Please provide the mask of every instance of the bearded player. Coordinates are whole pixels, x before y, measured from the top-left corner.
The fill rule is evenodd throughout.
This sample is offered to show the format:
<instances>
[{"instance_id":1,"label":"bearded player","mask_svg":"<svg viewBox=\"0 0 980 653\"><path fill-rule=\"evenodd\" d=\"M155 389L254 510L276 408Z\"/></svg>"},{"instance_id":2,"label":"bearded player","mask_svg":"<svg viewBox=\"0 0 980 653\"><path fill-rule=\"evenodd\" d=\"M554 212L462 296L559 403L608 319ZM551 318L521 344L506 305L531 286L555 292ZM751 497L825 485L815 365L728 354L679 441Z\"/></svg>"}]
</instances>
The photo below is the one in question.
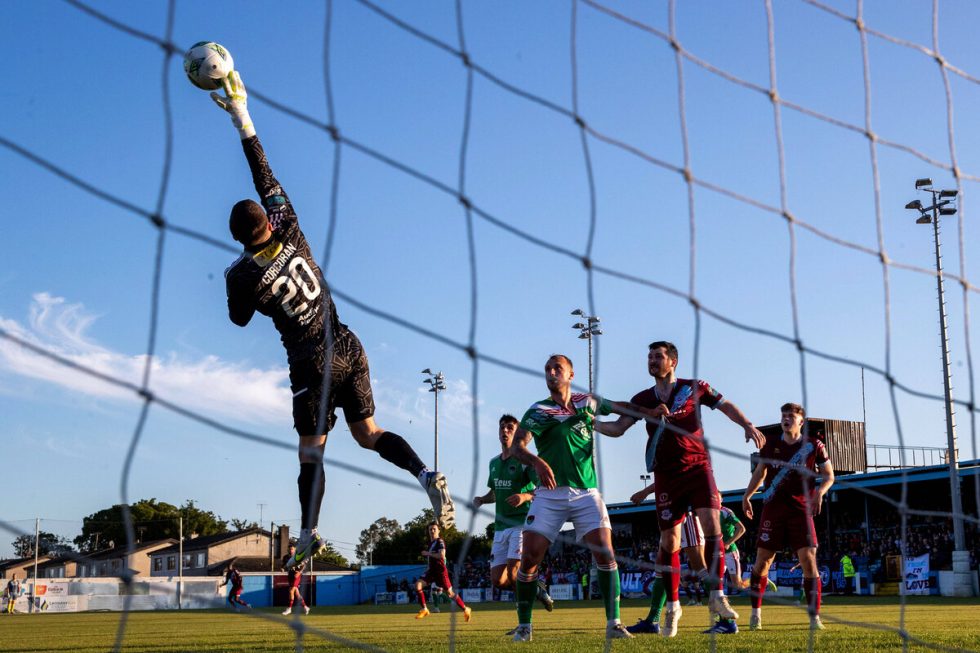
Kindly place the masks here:
<instances>
[{"instance_id":1,"label":"bearded player","mask_svg":"<svg viewBox=\"0 0 980 653\"><path fill-rule=\"evenodd\" d=\"M376 451L384 460L410 472L428 493L438 521L446 527L454 522L454 507L443 474L428 470L405 439L378 426L374 420L374 405L367 357L357 336L340 321L328 287L314 259L290 201L271 170L247 110L247 93L236 70L223 80L224 94L210 93L216 104L229 113L237 129L261 204L246 198L233 206L229 221L231 236L245 247L243 253L225 272L230 320L244 328L257 311L271 318L286 349L293 400L293 424L299 436L300 471L298 481L302 526L297 550L286 566L297 566L326 547L316 530L324 491L323 455L327 433L335 425L335 409L340 406L352 435L360 446Z\"/></svg>"},{"instance_id":2,"label":"bearded player","mask_svg":"<svg viewBox=\"0 0 980 653\"><path fill-rule=\"evenodd\" d=\"M823 442L804 435L805 410L800 404L786 403L781 408L781 435L769 437L760 452L760 461L753 472L742 499L743 512L749 520L755 515L751 501L755 492L765 480L769 481L761 497L764 505L760 518L757 554L750 581L752 604L750 629L757 630L762 628L761 606L769 569L777 552L787 547L795 551L803 572L803 588L807 602L811 630L825 629L820 619L821 585L816 556L818 544L813 516L821 512L823 498L835 480L833 468ZM820 484L813 490L814 472L819 473Z\"/></svg>"},{"instance_id":3,"label":"bearded player","mask_svg":"<svg viewBox=\"0 0 980 653\"><path fill-rule=\"evenodd\" d=\"M468 623L471 619L472 609L467 606L459 595L453 590L446 563L446 546L444 541L440 536L440 528L437 523L433 522L428 525L429 546L421 552L422 556L428 560L427 570L417 582L415 587L421 608L416 615L416 619L422 619L430 614L426 602L424 589L430 585L435 585L444 590L451 600L452 598L463 612L464 620Z\"/></svg>"},{"instance_id":4,"label":"bearded player","mask_svg":"<svg viewBox=\"0 0 980 653\"><path fill-rule=\"evenodd\" d=\"M609 402L589 394L571 393L571 383L574 373L571 360L566 355L554 354L545 364L545 380L551 396L534 404L526 411L511 448L512 455L519 461L533 467L540 481L534 500L525 521L523 549L517 577L517 601L518 625L513 641L524 642L532 640L531 618L536 591L538 566L566 520L573 523L577 538L588 546L597 565L600 592L604 600L607 639L633 638L620 621L620 578L612 542L611 524L606 507L598 490L594 453L594 424L596 414L620 413L631 408L627 404ZM533 454L526 448L533 438L538 454Z\"/></svg>"},{"instance_id":5,"label":"bearded player","mask_svg":"<svg viewBox=\"0 0 980 653\"><path fill-rule=\"evenodd\" d=\"M700 413L701 406L717 409L744 430L746 442L752 441L761 448L765 438L736 406L702 380L676 378L675 370L678 362L677 347L668 341L657 341L649 344L647 360L649 373L655 380L655 385L635 395L630 403L643 408L648 436L646 451L647 469L655 474L657 516L661 534L657 565L662 571L667 592L667 609L664 615L661 636L674 637L682 611L679 600L680 530L688 509L693 509L699 519L705 535L704 555L708 570L709 610L721 620L733 625L738 616L724 595L725 561L719 515L721 505L708 452L705 445ZM616 422L603 422L596 426L599 431L608 435L620 435L638 419L624 414Z\"/></svg>"},{"instance_id":6,"label":"bearded player","mask_svg":"<svg viewBox=\"0 0 980 653\"><path fill-rule=\"evenodd\" d=\"M537 477L530 467L516 460L511 454L510 449L519 424L515 416L505 414L499 419L498 437L502 453L489 461L488 490L487 494L473 498L474 505L479 506L491 502L495 504L494 538L491 554L490 579L493 588L514 590L522 550L524 522L534 496L533 492L537 483ZM538 578L537 598L549 612L553 610L554 602L548 593L543 579Z\"/></svg>"}]
</instances>

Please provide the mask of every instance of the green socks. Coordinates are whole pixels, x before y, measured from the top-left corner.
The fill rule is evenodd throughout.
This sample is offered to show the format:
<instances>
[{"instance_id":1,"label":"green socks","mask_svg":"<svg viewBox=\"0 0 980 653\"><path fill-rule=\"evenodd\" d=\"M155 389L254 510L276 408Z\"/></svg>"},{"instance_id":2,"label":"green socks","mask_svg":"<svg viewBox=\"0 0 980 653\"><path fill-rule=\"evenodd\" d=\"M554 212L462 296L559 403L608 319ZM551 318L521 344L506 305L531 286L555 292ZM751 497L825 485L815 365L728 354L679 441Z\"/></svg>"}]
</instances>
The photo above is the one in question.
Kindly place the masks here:
<instances>
[{"instance_id":1,"label":"green socks","mask_svg":"<svg viewBox=\"0 0 980 653\"><path fill-rule=\"evenodd\" d=\"M659 623L661 612L665 606L667 593L662 578L657 575L652 586L652 593L650 610L646 619L652 623Z\"/></svg>"},{"instance_id":2,"label":"green socks","mask_svg":"<svg viewBox=\"0 0 980 653\"><path fill-rule=\"evenodd\" d=\"M620 617L620 576L615 562L612 562L611 569L600 567L598 569L598 582L600 590L604 603L607 621L616 620L618 621Z\"/></svg>"}]
</instances>

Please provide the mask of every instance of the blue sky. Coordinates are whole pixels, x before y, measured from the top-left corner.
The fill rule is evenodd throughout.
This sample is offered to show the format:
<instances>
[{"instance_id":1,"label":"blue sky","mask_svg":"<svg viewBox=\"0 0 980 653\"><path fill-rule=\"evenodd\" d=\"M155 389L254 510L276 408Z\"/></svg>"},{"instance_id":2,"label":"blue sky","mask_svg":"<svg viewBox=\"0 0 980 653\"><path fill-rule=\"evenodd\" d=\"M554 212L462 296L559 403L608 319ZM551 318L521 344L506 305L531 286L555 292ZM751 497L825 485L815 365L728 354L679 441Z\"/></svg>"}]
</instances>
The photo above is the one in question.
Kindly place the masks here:
<instances>
[{"instance_id":1,"label":"blue sky","mask_svg":"<svg viewBox=\"0 0 980 653\"><path fill-rule=\"evenodd\" d=\"M229 119L183 77L181 61L62 2L44 1L0 6L0 33L10 64L0 74L0 136L96 187L152 212L156 205L166 158L163 68L167 66L174 156L162 212L169 222L231 244L226 228L229 206L254 192ZM188 498L226 517L272 520L299 525L285 357L270 321L257 319L244 331L227 321L222 272L234 255L170 231L165 244L152 389L157 395L229 425L283 442L282 449L245 442L153 406L133 466L128 496L180 503ZM146 220L70 185L7 147L0 147L7 247L0 277L0 323L7 332L117 377L139 383L147 345L157 231ZM879 218L885 249L892 261L928 269L934 265L931 234L903 209L917 177L931 176L939 187L956 187L953 174L909 152L949 165L952 141L961 173L980 176L979 84L949 72L953 124L949 123L941 68L923 52L868 34L869 121L878 138L906 147L876 146L880 209L877 213L871 149L863 134L781 107L785 205L796 218L839 239L876 251ZM595 264L689 293L694 215L694 293L702 305L738 322L792 337L790 236L780 215L698 185L691 204L683 177L591 136L587 143L595 184ZM336 231L327 273L331 286L376 308L465 344L470 330L470 273L465 214L457 199L346 145L341 153ZM38 515L45 530L77 535L81 517L119 501L122 464L141 407L133 395L54 365L0 338L0 412L4 417L4 467L15 470L18 489L0 497L0 519L29 530ZM356 1L334 2L329 68L337 126L345 137L457 189L467 71L456 57L405 32ZM518 414L547 393L542 379L481 362L477 389L466 354L337 300L341 319L353 327L368 348L380 424L407 437L428 462L432 457L432 398L420 383L422 368L443 370L449 387L440 406L440 461L458 498L484 492L486 461L498 452L495 422L502 412ZM474 76L464 192L481 210L550 244L583 254L588 242L591 194L579 129L571 119ZM474 217L477 271L476 348L485 355L537 370L552 351L570 354L585 384L585 347L572 330L571 309L589 306L584 266ZM578 112L592 129L679 169L684 165L677 63L666 41L579 2L576 40ZM176 4L172 41L183 48L199 40L215 40L229 48L248 88L326 123L323 52L324 8L311 2ZM780 157L771 101L763 95L683 60L684 114L691 172L699 180L770 207L781 207ZM795 282L801 338L808 347L883 369L888 354L882 267L878 258L795 228ZM776 84L784 101L864 129L866 105L861 39L854 25L800 0L773 2ZM568 110L573 106L570 2L462 3L465 44L472 61L501 80ZM671 339L681 348L680 376L694 374L695 314L686 299L607 275L593 276L595 311L603 319L597 390L620 400L647 386L645 347L653 339ZM781 402L804 400L799 357L792 345L702 316L696 371L761 424L776 422ZM330 436L326 457L364 468L369 476L330 468L320 530L351 559L358 533L381 515L407 521L427 504L423 495L377 479L408 477L355 444L342 426ZM325 251L335 150L328 134L252 98L249 108L275 171L292 199L315 253ZM753 85L771 85L765 3L679 2L675 18L677 40L690 55ZM890 361L895 378L919 392L942 394L934 276L890 268ZM883 379L866 374L869 443L897 444L899 426L909 445L946 446L942 405L898 392L898 423ZM811 416L862 419L860 369L806 356L806 398ZM608 501L623 501L641 485L643 433L639 426L619 440L601 442L603 490ZM938 29L940 51L951 65L974 74L980 48L973 33L980 7L970 2L941 2ZM932 2L865 2L865 24L875 31L931 48ZM964 178L959 215L943 219L945 269L977 280L979 254L970 201L975 183ZM458 49L454 2L379 3L405 22ZM743 487L749 472L740 430L716 412L705 416L708 438L741 456L714 458L721 488ZM955 396L970 396L963 292L947 283ZM98 11L163 39L168 5L162 2L100 2ZM608 2L604 5L662 32L669 31L667 2ZM968 413L958 410L961 457L975 457ZM853 16L853 1L827 4ZM475 396L480 427L475 434L470 415ZM10 555L9 537L0 537L0 555Z\"/></svg>"}]
</instances>

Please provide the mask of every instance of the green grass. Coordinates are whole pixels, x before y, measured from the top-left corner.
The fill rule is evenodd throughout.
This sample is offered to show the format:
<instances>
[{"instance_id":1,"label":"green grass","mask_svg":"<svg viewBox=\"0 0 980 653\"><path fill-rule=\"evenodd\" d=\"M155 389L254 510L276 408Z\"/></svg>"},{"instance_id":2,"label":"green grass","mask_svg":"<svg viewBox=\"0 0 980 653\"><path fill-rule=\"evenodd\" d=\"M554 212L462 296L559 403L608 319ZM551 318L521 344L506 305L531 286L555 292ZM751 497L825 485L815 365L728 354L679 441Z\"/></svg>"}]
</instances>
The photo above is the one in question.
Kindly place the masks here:
<instances>
[{"instance_id":1,"label":"green grass","mask_svg":"<svg viewBox=\"0 0 980 653\"><path fill-rule=\"evenodd\" d=\"M126 652L177 651L288 651L294 649L297 635L277 610L256 611L264 618L222 611L140 612L129 615L122 648ZM445 610L418 622L412 606L383 607L359 606L336 608L317 608L300 622L314 629L393 651L447 651L450 613ZM117 613L85 613L77 614L0 615L0 651L61 651L75 653L112 650L121 615ZM836 623L834 618L869 623L882 627L898 627L898 600L894 598L828 598L822 611L828 630L815 634L815 651L879 652L903 650L897 633ZM980 650L980 599L960 600L910 597L906 612L906 630L931 645ZM585 602L560 602L554 613L536 610L534 642L522 646L530 651L557 652L602 651L604 620L599 601ZM805 614L799 607L765 605L763 630L716 638L718 651L807 651L809 633ZM517 615L511 606L502 604L475 604L472 623L457 622L456 650L463 652L495 651L512 646L503 633L515 625ZM612 643L617 651L708 651L711 637L699 633L707 624L707 608L686 608L676 641L650 636ZM350 650L345 644L327 641L313 632L303 638L303 651ZM623 621L629 624L647 613L644 600L623 601ZM747 625L749 608L744 600L734 601ZM912 642L910 650L928 650Z\"/></svg>"}]
</instances>

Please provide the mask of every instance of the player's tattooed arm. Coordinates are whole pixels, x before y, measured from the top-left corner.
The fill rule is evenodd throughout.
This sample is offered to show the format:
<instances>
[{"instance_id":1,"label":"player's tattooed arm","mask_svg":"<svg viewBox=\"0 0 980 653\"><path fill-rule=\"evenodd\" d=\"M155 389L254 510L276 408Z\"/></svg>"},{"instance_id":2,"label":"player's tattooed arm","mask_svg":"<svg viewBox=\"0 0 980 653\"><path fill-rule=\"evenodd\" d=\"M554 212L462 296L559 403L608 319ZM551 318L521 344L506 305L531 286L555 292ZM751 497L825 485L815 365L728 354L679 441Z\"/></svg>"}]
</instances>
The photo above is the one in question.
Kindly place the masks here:
<instances>
[{"instance_id":1,"label":"player's tattooed arm","mask_svg":"<svg viewBox=\"0 0 980 653\"><path fill-rule=\"evenodd\" d=\"M820 514L821 511L823 498L835 481L835 477L833 467L829 459L818 468L822 479L820 484L814 491L811 500L811 510L814 515Z\"/></svg>"},{"instance_id":2,"label":"player's tattooed arm","mask_svg":"<svg viewBox=\"0 0 980 653\"><path fill-rule=\"evenodd\" d=\"M482 505L491 503L491 502L495 501L495 492L491 487L485 495L475 497L473 500L474 505L478 507Z\"/></svg>"},{"instance_id":3,"label":"player's tattooed arm","mask_svg":"<svg viewBox=\"0 0 980 653\"><path fill-rule=\"evenodd\" d=\"M604 435L611 437L621 437L631 426L637 422L639 418L634 416L638 411L638 407L626 402L610 402L611 408L611 412L620 416L616 421L595 421L595 430Z\"/></svg>"},{"instance_id":4,"label":"player's tattooed arm","mask_svg":"<svg viewBox=\"0 0 980 653\"><path fill-rule=\"evenodd\" d=\"M509 450L511 456L517 459L521 463L532 467L537 475L540 482L539 486L548 489L554 489L556 485L554 474L547 462L532 453L527 447L532 437L531 433L519 426Z\"/></svg>"},{"instance_id":5,"label":"player's tattooed arm","mask_svg":"<svg viewBox=\"0 0 980 653\"><path fill-rule=\"evenodd\" d=\"M767 466L764 462L760 462L756 467L746 488L742 500L742 504L743 512L747 519L753 519L753 511L751 501L752 497L765 479L767 472Z\"/></svg>"},{"instance_id":6,"label":"player's tattooed arm","mask_svg":"<svg viewBox=\"0 0 980 653\"><path fill-rule=\"evenodd\" d=\"M761 433L735 404L727 400L717 408L732 421L740 426L744 429L746 442L752 441L760 450L765 442L765 436Z\"/></svg>"}]
</instances>

